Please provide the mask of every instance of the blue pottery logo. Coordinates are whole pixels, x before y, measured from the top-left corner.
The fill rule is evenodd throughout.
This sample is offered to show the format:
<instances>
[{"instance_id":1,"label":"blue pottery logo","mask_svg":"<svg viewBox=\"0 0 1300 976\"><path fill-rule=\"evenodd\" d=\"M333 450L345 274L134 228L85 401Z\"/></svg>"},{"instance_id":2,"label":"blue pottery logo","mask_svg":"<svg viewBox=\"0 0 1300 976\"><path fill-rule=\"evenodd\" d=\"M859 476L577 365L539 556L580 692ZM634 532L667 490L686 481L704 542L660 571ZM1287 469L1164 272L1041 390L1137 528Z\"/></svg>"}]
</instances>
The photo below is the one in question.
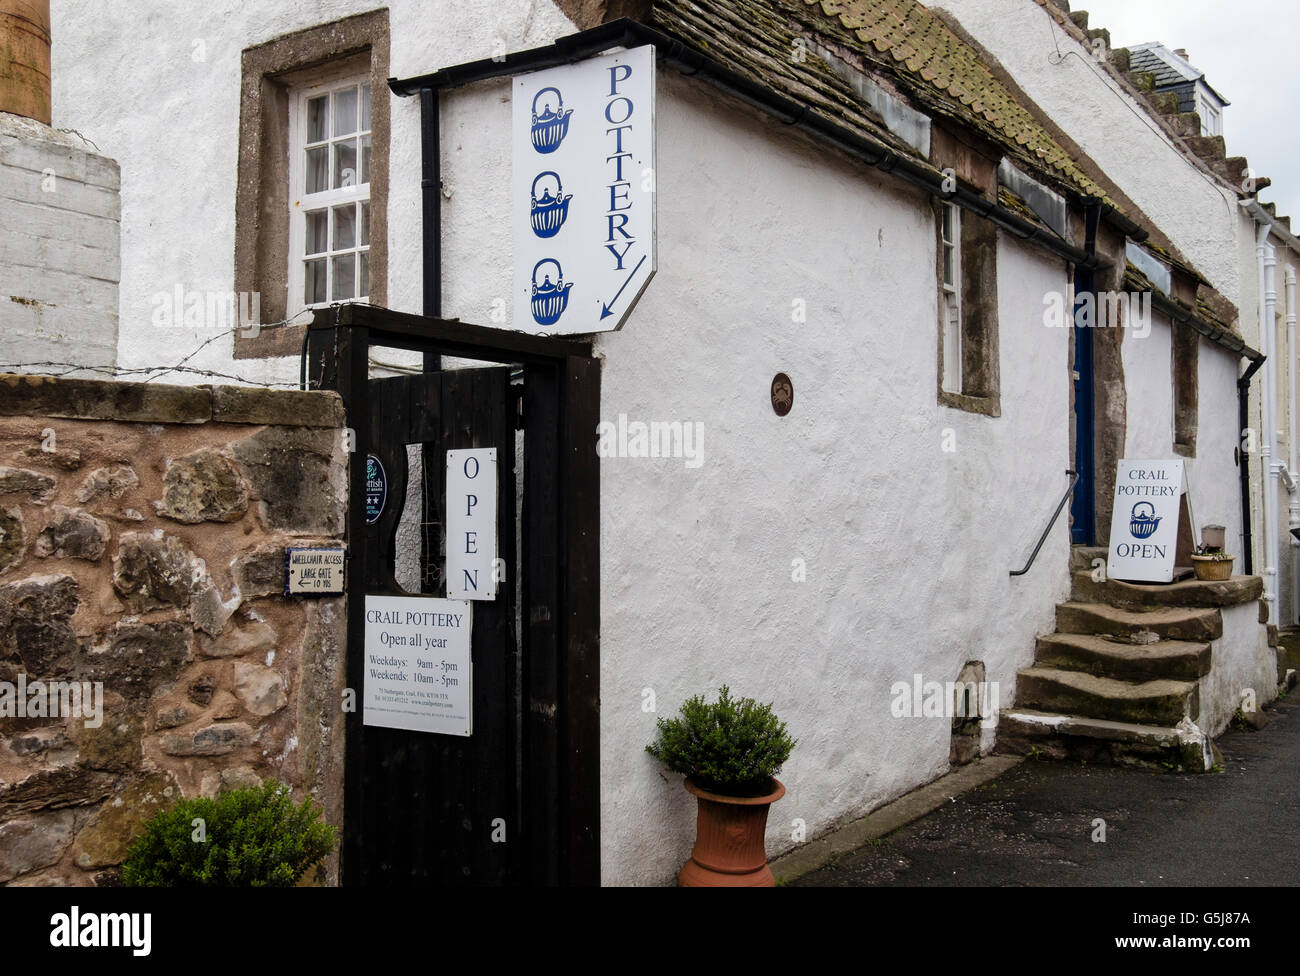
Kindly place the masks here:
<instances>
[{"instance_id":1,"label":"blue pottery logo","mask_svg":"<svg viewBox=\"0 0 1300 976\"><path fill-rule=\"evenodd\" d=\"M1161 519L1155 515L1155 509L1151 502L1142 501L1134 505L1130 516L1130 531L1134 538L1145 539L1153 535L1157 529Z\"/></svg>"},{"instance_id":2,"label":"blue pottery logo","mask_svg":"<svg viewBox=\"0 0 1300 976\"><path fill-rule=\"evenodd\" d=\"M540 153L551 153L557 149L567 134L572 110L564 110L561 91L553 87L547 87L537 91L532 103L532 112L531 137L534 148ZM551 98L547 93L554 93L554 107L552 107ZM542 108L541 112L537 111L540 101ZM546 100L541 97L547 95Z\"/></svg>"},{"instance_id":3,"label":"blue pottery logo","mask_svg":"<svg viewBox=\"0 0 1300 976\"><path fill-rule=\"evenodd\" d=\"M531 302L533 319L540 325L549 326L557 322L567 307L569 292L574 283L564 283L562 269L560 263L553 259L541 259L534 267L532 277L532 297ZM538 273L542 266L549 264L555 266L556 280L552 282L549 274L544 274L542 285L538 285Z\"/></svg>"},{"instance_id":4,"label":"blue pottery logo","mask_svg":"<svg viewBox=\"0 0 1300 976\"><path fill-rule=\"evenodd\" d=\"M533 231L538 237L547 238L555 236L563 225L567 217L569 204L573 194L564 195L559 175L552 171L544 171L535 177L532 184L530 208L530 219ZM538 194L538 182L550 177L543 186L541 197ZM549 184L553 178L556 193L552 194Z\"/></svg>"}]
</instances>

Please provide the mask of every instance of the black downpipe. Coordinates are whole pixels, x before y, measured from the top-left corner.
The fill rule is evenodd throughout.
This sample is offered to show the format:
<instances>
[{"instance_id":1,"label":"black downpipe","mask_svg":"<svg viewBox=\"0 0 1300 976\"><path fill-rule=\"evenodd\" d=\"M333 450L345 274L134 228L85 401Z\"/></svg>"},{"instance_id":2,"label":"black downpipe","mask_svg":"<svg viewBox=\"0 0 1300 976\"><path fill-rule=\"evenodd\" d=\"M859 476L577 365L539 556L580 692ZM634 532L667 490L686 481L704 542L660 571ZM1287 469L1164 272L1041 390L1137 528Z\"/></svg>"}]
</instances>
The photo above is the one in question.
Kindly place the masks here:
<instances>
[{"instance_id":1,"label":"black downpipe","mask_svg":"<svg viewBox=\"0 0 1300 976\"><path fill-rule=\"evenodd\" d=\"M1243 525L1244 571L1245 575L1253 575L1253 552L1250 493L1249 468L1250 453L1241 450L1240 440L1236 449L1239 460L1239 472ZM1253 375L1263 364L1266 357L1259 355L1250 365L1238 381L1239 431L1243 432L1249 427L1249 411L1248 406L1250 382Z\"/></svg>"},{"instance_id":2,"label":"black downpipe","mask_svg":"<svg viewBox=\"0 0 1300 976\"><path fill-rule=\"evenodd\" d=\"M422 223L422 245L423 315L438 319L442 318L441 169L439 90L424 86L420 89L422 174L421 187ZM425 372L435 372L441 370L441 355L436 352L425 352L423 368Z\"/></svg>"},{"instance_id":3,"label":"black downpipe","mask_svg":"<svg viewBox=\"0 0 1300 976\"><path fill-rule=\"evenodd\" d=\"M423 315L437 319L442 319L442 253L441 208L442 192L440 130L440 92L436 87L424 86L419 89L421 117L422 299ZM437 482L429 473L441 471L431 444L421 446L422 471L421 508L423 524L427 526L439 520ZM420 532L420 592L428 592L431 575L428 568L435 562L439 554L427 531ZM436 350L423 352L422 370L426 374L442 372L442 355Z\"/></svg>"}]
</instances>

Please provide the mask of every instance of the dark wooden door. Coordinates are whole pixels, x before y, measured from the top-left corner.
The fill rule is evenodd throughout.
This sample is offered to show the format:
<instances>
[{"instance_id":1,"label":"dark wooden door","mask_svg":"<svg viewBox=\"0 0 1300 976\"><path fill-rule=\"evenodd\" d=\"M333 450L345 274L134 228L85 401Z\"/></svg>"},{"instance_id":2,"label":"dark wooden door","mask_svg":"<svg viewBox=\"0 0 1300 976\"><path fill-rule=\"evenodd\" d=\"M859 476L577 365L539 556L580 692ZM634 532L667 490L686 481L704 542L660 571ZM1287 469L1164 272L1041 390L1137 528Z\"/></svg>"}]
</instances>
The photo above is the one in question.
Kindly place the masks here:
<instances>
[{"instance_id":1,"label":"dark wooden door","mask_svg":"<svg viewBox=\"0 0 1300 976\"><path fill-rule=\"evenodd\" d=\"M408 485L407 444L423 444L421 537L425 542L419 589L431 596L444 597L445 451L453 449L496 447L498 462L497 554L507 568L507 579L499 585L496 600L473 601L471 646L473 735L464 737L391 729L354 722L348 733L359 736L360 794L347 829L356 854L347 860L351 883L367 885L500 885L520 881L520 842L519 645L515 629L516 598L515 409L508 368L495 367L369 380L368 451L380 458L389 482L386 505L377 521L365 527L365 595L403 595L394 574L399 543L397 533ZM364 646L350 645L348 655L364 654Z\"/></svg>"},{"instance_id":2,"label":"dark wooden door","mask_svg":"<svg viewBox=\"0 0 1300 976\"><path fill-rule=\"evenodd\" d=\"M395 595L396 534L407 477L406 444L421 444L427 478L419 543L426 554L418 588L432 596L445 596L443 507L445 450L496 446L498 461L498 553L507 570L495 601L476 601L472 612L473 736L466 738L367 727L359 710L346 715L345 804L341 872L343 884L600 884L600 633L600 485L595 433L600 411L600 364L586 344L404 314L368 305L344 305L316 312L308 332L303 368L312 388L339 391L355 449L349 471L347 682L363 708L366 593ZM438 361L423 375L370 380L371 348L408 349ZM366 521L366 455L379 456L390 479L389 503L376 523ZM438 372L439 355L508 365L504 368ZM516 472L518 438L522 439L523 472Z\"/></svg>"}]
</instances>

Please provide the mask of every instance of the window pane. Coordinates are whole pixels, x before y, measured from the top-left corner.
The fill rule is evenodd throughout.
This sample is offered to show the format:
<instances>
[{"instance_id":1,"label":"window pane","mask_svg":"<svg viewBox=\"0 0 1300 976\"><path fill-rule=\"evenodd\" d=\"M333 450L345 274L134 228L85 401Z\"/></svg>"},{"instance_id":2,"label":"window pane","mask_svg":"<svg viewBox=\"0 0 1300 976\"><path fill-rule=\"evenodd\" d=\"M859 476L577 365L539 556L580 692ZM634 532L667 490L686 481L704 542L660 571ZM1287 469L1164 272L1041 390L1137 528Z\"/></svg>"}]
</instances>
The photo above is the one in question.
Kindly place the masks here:
<instances>
[{"instance_id":1,"label":"window pane","mask_svg":"<svg viewBox=\"0 0 1300 976\"><path fill-rule=\"evenodd\" d=\"M326 259L322 258L305 262L305 281L304 300L306 304L313 304L326 301Z\"/></svg>"},{"instance_id":2,"label":"window pane","mask_svg":"<svg viewBox=\"0 0 1300 976\"><path fill-rule=\"evenodd\" d=\"M327 225L327 211L321 210L306 213L306 242L305 253L309 255L323 252L328 250Z\"/></svg>"},{"instance_id":3,"label":"window pane","mask_svg":"<svg viewBox=\"0 0 1300 976\"><path fill-rule=\"evenodd\" d=\"M361 136L361 177L360 182L365 184L370 182L371 137L370 135Z\"/></svg>"},{"instance_id":4,"label":"window pane","mask_svg":"<svg viewBox=\"0 0 1300 976\"><path fill-rule=\"evenodd\" d=\"M371 129L370 112L370 103L371 89L369 84L361 86L361 103L360 108L361 116L360 131L368 131Z\"/></svg>"},{"instance_id":5,"label":"window pane","mask_svg":"<svg viewBox=\"0 0 1300 976\"><path fill-rule=\"evenodd\" d=\"M333 144L334 156L334 165L332 186L336 188L356 185L357 181L356 169L357 161L356 139L350 139Z\"/></svg>"},{"instance_id":6,"label":"window pane","mask_svg":"<svg viewBox=\"0 0 1300 976\"><path fill-rule=\"evenodd\" d=\"M954 296L950 295L946 297L943 361L944 359L943 389L950 392L961 393L963 388L961 370L962 357L961 334L958 305Z\"/></svg>"},{"instance_id":7,"label":"window pane","mask_svg":"<svg viewBox=\"0 0 1300 976\"><path fill-rule=\"evenodd\" d=\"M305 193L315 193L328 189L327 179L329 146L322 146L317 148L306 150L306 170Z\"/></svg>"},{"instance_id":8,"label":"window pane","mask_svg":"<svg viewBox=\"0 0 1300 976\"><path fill-rule=\"evenodd\" d=\"M333 93L333 133L335 137L352 133L356 131L358 100L356 87Z\"/></svg>"},{"instance_id":9,"label":"window pane","mask_svg":"<svg viewBox=\"0 0 1300 976\"><path fill-rule=\"evenodd\" d=\"M312 143L324 141L328 137L327 124L328 96L321 96L307 100L307 115L308 125L307 142Z\"/></svg>"},{"instance_id":10,"label":"window pane","mask_svg":"<svg viewBox=\"0 0 1300 976\"><path fill-rule=\"evenodd\" d=\"M370 206L369 202L361 202L361 218L359 231L360 239L360 243L365 246L370 244Z\"/></svg>"},{"instance_id":11,"label":"window pane","mask_svg":"<svg viewBox=\"0 0 1300 976\"><path fill-rule=\"evenodd\" d=\"M943 266L944 284L951 286L955 284L953 263L954 255L954 249L946 244L943 248Z\"/></svg>"},{"instance_id":12,"label":"window pane","mask_svg":"<svg viewBox=\"0 0 1300 976\"><path fill-rule=\"evenodd\" d=\"M954 243L953 228L953 210L952 206L948 204L944 204L942 214L942 236L944 241L950 243Z\"/></svg>"},{"instance_id":13,"label":"window pane","mask_svg":"<svg viewBox=\"0 0 1300 976\"><path fill-rule=\"evenodd\" d=\"M356 296L355 287L356 282L355 267L355 252L332 257L332 275L333 279L332 298L336 300L352 298Z\"/></svg>"},{"instance_id":14,"label":"window pane","mask_svg":"<svg viewBox=\"0 0 1300 976\"><path fill-rule=\"evenodd\" d=\"M333 237L332 250L353 249L356 245L356 214L354 205L348 205L332 209L333 223Z\"/></svg>"},{"instance_id":15,"label":"window pane","mask_svg":"<svg viewBox=\"0 0 1300 976\"><path fill-rule=\"evenodd\" d=\"M367 297L369 294L369 260L368 251L359 252L358 258L360 267L358 297Z\"/></svg>"}]
</instances>

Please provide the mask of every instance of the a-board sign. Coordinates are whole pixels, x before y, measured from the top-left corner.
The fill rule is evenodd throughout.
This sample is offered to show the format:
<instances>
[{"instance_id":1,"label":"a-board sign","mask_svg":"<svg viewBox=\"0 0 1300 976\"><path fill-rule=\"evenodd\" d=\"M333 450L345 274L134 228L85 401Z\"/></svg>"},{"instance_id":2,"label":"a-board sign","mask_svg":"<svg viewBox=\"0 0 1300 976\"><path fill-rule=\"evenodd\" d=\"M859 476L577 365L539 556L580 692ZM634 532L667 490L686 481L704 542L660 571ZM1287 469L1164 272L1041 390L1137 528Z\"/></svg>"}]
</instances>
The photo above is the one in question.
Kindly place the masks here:
<instances>
[{"instance_id":1,"label":"a-board sign","mask_svg":"<svg viewBox=\"0 0 1300 976\"><path fill-rule=\"evenodd\" d=\"M512 84L512 229L514 262L514 329L552 335L603 332L620 328L656 270L655 221L655 49L646 46L515 77Z\"/></svg>"},{"instance_id":2,"label":"a-board sign","mask_svg":"<svg viewBox=\"0 0 1300 976\"><path fill-rule=\"evenodd\" d=\"M1139 582L1170 582L1173 578L1179 526L1180 502L1184 487L1183 459L1123 460L1118 461L1116 479L1107 571L1110 578Z\"/></svg>"},{"instance_id":3,"label":"a-board sign","mask_svg":"<svg viewBox=\"0 0 1300 976\"><path fill-rule=\"evenodd\" d=\"M345 550L339 547L324 548L286 548L286 559L285 596L340 594L344 591Z\"/></svg>"},{"instance_id":4,"label":"a-board sign","mask_svg":"<svg viewBox=\"0 0 1300 976\"><path fill-rule=\"evenodd\" d=\"M363 723L367 725L468 737L472 731L471 603L432 597L367 595L365 599Z\"/></svg>"},{"instance_id":5,"label":"a-board sign","mask_svg":"<svg viewBox=\"0 0 1300 976\"><path fill-rule=\"evenodd\" d=\"M496 447L446 451L446 578L448 599L495 600L497 590L497 486L498 468Z\"/></svg>"},{"instance_id":6,"label":"a-board sign","mask_svg":"<svg viewBox=\"0 0 1300 976\"><path fill-rule=\"evenodd\" d=\"M388 487L386 473L380 459L373 455L366 455L366 485L365 490L366 520L367 524L373 524L382 514L386 501Z\"/></svg>"}]
</instances>

